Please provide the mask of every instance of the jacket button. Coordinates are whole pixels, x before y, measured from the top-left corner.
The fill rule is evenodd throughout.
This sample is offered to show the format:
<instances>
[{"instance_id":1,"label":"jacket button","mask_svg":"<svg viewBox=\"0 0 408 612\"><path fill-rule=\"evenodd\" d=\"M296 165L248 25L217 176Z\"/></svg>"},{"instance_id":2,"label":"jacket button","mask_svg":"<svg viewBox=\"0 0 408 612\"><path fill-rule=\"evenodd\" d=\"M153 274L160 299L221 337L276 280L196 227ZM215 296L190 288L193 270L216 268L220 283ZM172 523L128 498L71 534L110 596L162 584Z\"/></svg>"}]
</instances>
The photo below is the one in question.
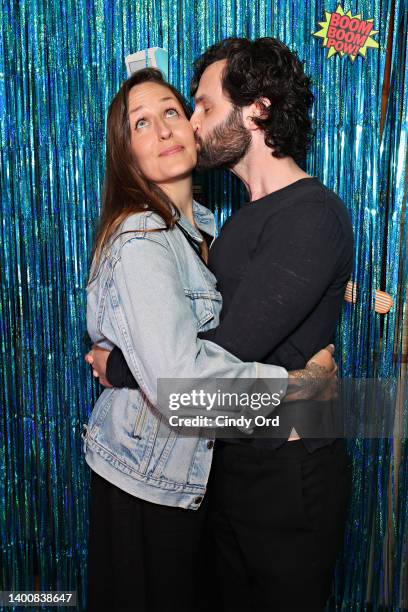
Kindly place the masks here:
<instances>
[{"instance_id":1,"label":"jacket button","mask_svg":"<svg viewBox=\"0 0 408 612\"><path fill-rule=\"evenodd\" d=\"M214 446L214 442L212 441L208 441L207 443L207 447L208 449L212 449Z\"/></svg>"},{"instance_id":2,"label":"jacket button","mask_svg":"<svg viewBox=\"0 0 408 612\"><path fill-rule=\"evenodd\" d=\"M200 504L203 498L201 497L197 497L196 499L195 497L194 503L196 504Z\"/></svg>"}]
</instances>

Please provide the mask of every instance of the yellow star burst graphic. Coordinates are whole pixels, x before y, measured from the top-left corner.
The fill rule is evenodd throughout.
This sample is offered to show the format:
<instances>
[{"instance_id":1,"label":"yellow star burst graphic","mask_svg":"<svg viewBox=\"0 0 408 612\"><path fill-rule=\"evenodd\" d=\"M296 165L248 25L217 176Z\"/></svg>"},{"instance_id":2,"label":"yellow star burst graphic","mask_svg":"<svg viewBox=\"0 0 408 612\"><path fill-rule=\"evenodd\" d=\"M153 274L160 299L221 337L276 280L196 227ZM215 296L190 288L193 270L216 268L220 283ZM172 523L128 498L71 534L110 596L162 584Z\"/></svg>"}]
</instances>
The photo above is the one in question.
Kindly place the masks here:
<instances>
[{"instance_id":1,"label":"yellow star burst graphic","mask_svg":"<svg viewBox=\"0 0 408 612\"><path fill-rule=\"evenodd\" d=\"M373 18L362 20L362 14L352 15L351 11L344 12L342 6L338 5L336 10L333 14L325 10L325 20L317 23L322 29L312 33L315 37L323 39L322 46L328 48L327 60L338 52L341 58L347 55L353 63L359 54L365 59L368 48L379 48L378 42L371 37L379 33L379 31L372 30Z\"/></svg>"}]
</instances>

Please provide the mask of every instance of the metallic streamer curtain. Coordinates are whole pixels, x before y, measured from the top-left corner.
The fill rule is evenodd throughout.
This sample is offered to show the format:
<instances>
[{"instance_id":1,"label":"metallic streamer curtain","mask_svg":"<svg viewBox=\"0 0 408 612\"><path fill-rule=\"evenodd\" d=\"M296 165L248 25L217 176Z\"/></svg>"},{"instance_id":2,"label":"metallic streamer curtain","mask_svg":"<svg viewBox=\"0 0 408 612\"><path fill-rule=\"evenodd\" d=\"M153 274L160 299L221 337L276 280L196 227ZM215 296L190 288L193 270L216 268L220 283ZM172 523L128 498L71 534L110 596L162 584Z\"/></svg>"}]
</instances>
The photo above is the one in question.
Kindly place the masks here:
<instances>
[{"instance_id":1,"label":"metallic streamer curtain","mask_svg":"<svg viewBox=\"0 0 408 612\"><path fill-rule=\"evenodd\" d=\"M209 45L226 36L276 36L298 52L313 80L317 100L313 112L317 135L305 168L339 194L348 206L355 230L356 254L353 276L358 285L358 304L344 307L337 343L343 375L392 377L404 390L402 337L408 270L406 252L407 112L407 8L404 0L353 0L342 8L373 19L380 48L368 50L367 59L358 58L354 64L338 55L328 60L319 40L312 37L324 15L338 6L331 0L226 0L67 0L63 3L43 0L3 0L0 11L1 249L1 299L0 318L2 346L0 456L0 590L78 590L79 609L85 609L89 471L83 459L80 434L99 392L83 360L85 349L85 285L103 178L105 125L108 104L125 76L124 56L153 45L169 49L171 81L187 95L192 60ZM408 485L408 447L404 438L349 441L354 467L354 485L343 558L338 564L330 610L365 610L368 601L376 611L383 604L396 611L407 607ZM204 200L215 211L220 226L245 198L241 185L229 174L218 172L198 178ZM384 319L370 309L375 288L383 288L394 297L395 307ZM386 108L381 105L387 56L390 87ZM398 417L407 419L407 408L403 403Z\"/></svg>"}]
</instances>

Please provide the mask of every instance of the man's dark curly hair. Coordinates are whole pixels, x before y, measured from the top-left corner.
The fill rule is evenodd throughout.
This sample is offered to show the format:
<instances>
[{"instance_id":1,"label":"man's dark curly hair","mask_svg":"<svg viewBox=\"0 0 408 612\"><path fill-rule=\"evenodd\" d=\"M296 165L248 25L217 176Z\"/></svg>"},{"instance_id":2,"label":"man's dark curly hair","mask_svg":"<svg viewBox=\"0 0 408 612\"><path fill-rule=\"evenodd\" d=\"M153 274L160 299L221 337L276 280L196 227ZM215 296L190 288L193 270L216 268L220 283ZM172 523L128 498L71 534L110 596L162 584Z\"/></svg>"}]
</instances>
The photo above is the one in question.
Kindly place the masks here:
<instances>
[{"instance_id":1,"label":"man's dark curly hair","mask_svg":"<svg viewBox=\"0 0 408 612\"><path fill-rule=\"evenodd\" d=\"M265 144L273 149L273 156L279 158L290 156L297 160L304 160L313 134L309 112L315 98L311 91L311 80L304 74L303 65L296 53L291 51L287 46L277 39L270 37L264 37L252 41L245 38L228 38L208 48L194 63L194 72L190 87L191 96L194 96L198 88L200 79L206 68L216 61L226 59L227 63L222 75L222 88L233 104L239 107L247 106L263 97L269 98L271 105L265 108L264 118L254 118L254 123L265 131Z\"/></svg>"}]
</instances>

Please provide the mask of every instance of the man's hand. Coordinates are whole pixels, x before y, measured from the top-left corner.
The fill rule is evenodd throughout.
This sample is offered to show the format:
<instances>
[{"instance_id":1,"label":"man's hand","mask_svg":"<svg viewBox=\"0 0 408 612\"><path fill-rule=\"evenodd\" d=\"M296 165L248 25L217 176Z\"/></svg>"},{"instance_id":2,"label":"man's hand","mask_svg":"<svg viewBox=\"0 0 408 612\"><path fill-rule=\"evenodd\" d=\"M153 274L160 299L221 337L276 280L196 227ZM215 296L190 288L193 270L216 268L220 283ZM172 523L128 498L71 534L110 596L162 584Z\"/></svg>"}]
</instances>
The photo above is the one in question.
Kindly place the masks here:
<instances>
[{"instance_id":1,"label":"man's hand","mask_svg":"<svg viewBox=\"0 0 408 612\"><path fill-rule=\"evenodd\" d=\"M321 375L323 377L327 374L327 380L326 385L322 377L322 385L320 389L317 393L314 399L321 401L328 401L334 399L338 396L337 382L337 375L338 367L333 357L334 349L334 345L330 345L317 353L307 362L306 369L315 366L320 369Z\"/></svg>"},{"instance_id":2,"label":"man's hand","mask_svg":"<svg viewBox=\"0 0 408 612\"><path fill-rule=\"evenodd\" d=\"M322 349L317 353L308 361L306 365L306 369L314 366L314 364L325 370L329 373L335 374L337 371L337 365L333 357L334 351L334 345L331 344L326 347Z\"/></svg>"},{"instance_id":3,"label":"man's hand","mask_svg":"<svg viewBox=\"0 0 408 612\"><path fill-rule=\"evenodd\" d=\"M337 396L337 365L333 358L334 349L334 345L329 345L317 353L308 361L304 370L298 370L289 372L288 387L284 401L317 399L321 401L331 400Z\"/></svg>"},{"instance_id":4,"label":"man's hand","mask_svg":"<svg viewBox=\"0 0 408 612\"><path fill-rule=\"evenodd\" d=\"M108 388L112 388L112 386L109 382L106 377L106 370L107 360L109 356L110 351L106 349L103 349L96 344L93 343L92 350L87 353L85 357L85 361L92 366L93 372L93 376L99 379L100 384Z\"/></svg>"}]
</instances>

